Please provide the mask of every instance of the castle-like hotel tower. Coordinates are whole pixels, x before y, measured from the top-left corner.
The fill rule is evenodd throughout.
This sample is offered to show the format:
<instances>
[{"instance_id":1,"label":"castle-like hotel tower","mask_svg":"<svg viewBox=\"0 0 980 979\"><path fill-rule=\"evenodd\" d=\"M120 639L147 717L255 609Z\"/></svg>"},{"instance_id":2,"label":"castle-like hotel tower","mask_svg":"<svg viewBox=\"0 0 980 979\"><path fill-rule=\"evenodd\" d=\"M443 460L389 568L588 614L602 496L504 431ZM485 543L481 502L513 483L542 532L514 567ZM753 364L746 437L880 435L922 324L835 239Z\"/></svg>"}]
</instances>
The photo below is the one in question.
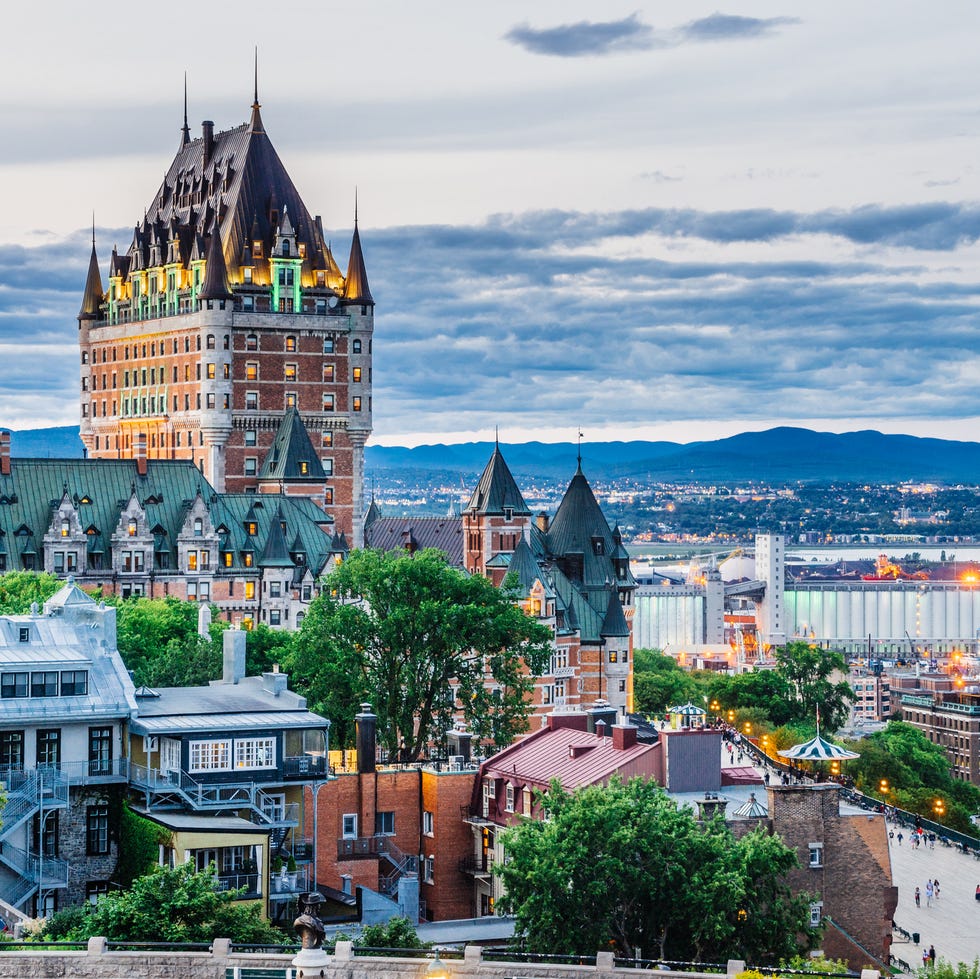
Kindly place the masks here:
<instances>
[{"instance_id":1,"label":"castle-like hotel tower","mask_svg":"<svg viewBox=\"0 0 980 979\"><path fill-rule=\"evenodd\" d=\"M132 458L144 450L149 459L192 459L218 492L284 492L315 497L354 547L362 543L363 449L372 429L372 345L374 306L363 259L356 218L346 275L342 274L324 237L320 216L311 217L265 132L256 90L249 123L219 133L205 120L200 138L191 139L185 108L179 148L124 254L113 250L105 289L94 245L79 320L81 391L81 435L89 458Z\"/></svg>"}]
</instances>

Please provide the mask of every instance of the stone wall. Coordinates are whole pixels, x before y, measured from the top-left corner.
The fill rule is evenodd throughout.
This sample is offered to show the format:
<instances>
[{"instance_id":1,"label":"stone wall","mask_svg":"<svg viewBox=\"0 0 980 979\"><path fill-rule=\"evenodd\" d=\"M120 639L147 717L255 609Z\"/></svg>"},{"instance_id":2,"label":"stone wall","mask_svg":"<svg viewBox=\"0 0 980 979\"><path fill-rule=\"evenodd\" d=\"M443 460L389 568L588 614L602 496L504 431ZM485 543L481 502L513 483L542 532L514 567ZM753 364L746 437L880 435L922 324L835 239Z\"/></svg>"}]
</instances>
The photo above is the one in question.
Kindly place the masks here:
<instances>
[{"instance_id":1,"label":"stone wall","mask_svg":"<svg viewBox=\"0 0 980 979\"><path fill-rule=\"evenodd\" d=\"M0 979L169 979L225 979L226 970L238 968L278 970L292 969L292 956L230 953L227 939L215 939L212 952L127 952L107 951L104 938L92 938L85 952L32 952L11 951L0 954ZM532 970L536 979L589 979L614 973L623 979L649 979L649 970L615 968L612 953L599 952L596 966L548 965L483 961L480 946L467 946L464 959L447 960L446 965L451 979L503 979ZM350 942L341 942L323 973L326 979L424 979L430 958L354 958ZM702 973L662 971L657 974L665 979L719 979ZM730 979L745 968L745 962L729 961L727 973ZM864 971L860 979L880 979L877 972Z\"/></svg>"}]
</instances>

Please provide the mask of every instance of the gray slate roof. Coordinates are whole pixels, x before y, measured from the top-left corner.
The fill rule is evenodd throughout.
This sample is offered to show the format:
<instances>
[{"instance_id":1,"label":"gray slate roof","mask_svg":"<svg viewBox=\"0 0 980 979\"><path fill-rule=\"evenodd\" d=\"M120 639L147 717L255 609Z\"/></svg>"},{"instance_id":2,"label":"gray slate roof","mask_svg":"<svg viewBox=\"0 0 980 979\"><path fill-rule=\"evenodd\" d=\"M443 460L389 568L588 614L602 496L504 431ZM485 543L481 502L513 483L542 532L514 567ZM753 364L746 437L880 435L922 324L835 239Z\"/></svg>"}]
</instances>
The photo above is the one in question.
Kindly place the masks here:
<instances>
[{"instance_id":1,"label":"gray slate roof","mask_svg":"<svg viewBox=\"0 0 980 979\"><path fill-rule=\"evenodd\" d=\"M486 514L503 514L505 508L511 509L515 515L530 516L530 511L497 445L481 476L466 509Z\"/></svg>"}]
</instances>

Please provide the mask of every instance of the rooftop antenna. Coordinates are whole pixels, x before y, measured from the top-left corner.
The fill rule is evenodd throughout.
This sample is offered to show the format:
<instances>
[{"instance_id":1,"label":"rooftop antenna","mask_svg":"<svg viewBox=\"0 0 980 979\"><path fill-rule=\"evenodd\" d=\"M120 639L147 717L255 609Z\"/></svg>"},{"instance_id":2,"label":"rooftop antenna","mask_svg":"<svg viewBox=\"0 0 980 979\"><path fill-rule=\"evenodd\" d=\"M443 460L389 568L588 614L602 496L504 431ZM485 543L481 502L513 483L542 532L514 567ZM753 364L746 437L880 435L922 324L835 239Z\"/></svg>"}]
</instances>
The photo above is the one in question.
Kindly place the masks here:
<instances>
[{"instance_id":1,"label":"rooftop antenna","mask_svg":"<svg viewBox=\"0 0 980 979\"><path fill-rule=\"evenodd\" d=\"M258 67L257 46L256 44L254 51L254 89L253 108L259 108L258 93Z\"/></svg>"},{"instance_id":2,"label":"rooftop antenna","mask_svg":"<svg viewBox=\"0 0 980 979\"><path fill-rule=\"evenodd\" d=\"M94 250L96 243L95 218L94 208L92 214L92 244Z\"/></svg>"},{"instance_id":3,"label":"rooftop antenna","mask_svg":"<svg viewBox=\"0 0 980 979\"><path fill-rule=\"evenodd\" d=\"M355 228L357 227L358 221L358 189L355 185L355 212L354 216L355 220Z\"/></svg>"},{"instance_id":4,"label":"rooftop antenna","mask_svg":"<svg viewBox=\"0 0 980 979\"><path fill-rule=\"evenodd\" d=\"M495 425L495 447L499 452L499 426Z\"/></svg>"},{"instance_id":5,"label":"rooftop antenna","mask_svg":"<svg viewBox=\"0 0 980 979\"><path fill-rule=\"evenodd\" d=\"M582 463L581 446L583 437L583 432L579 428L577 438L578 442L577 459L578 469L581 473L581 461Z\"/></svg>"},{"instance_id":6,"label":"rooftop antenna","mask_svg":"<svg viewBox=\"0 0 980 979\"><path fill-rule=\"evenodd\" d=\"M184 76L184 108L182 134L182 143L185 145L190 142L190 133L188 121L188 103L187 80L187 73L185 69Z\"/></svg>"}]
</instances>

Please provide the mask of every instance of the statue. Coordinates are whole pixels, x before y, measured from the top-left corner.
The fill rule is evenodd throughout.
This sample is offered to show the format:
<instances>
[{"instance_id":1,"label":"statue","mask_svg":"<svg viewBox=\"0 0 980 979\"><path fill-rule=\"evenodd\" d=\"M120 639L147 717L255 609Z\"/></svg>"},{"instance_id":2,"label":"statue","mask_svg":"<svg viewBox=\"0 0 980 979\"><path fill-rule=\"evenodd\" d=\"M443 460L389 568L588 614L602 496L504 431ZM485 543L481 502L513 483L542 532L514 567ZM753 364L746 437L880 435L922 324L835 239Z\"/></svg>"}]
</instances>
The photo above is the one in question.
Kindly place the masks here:
<instances>
[{"instance_id":1,"label":"statue","mask_svg":"<svg viewBox=\"0 0 980 979\"><path fill-rule=\"evenodd\" d=\"M324 898L318 891L300 893L299 899L299 914L294 923L294 927L301 940L301 950L293 960L293 964L297 967L299 977L317 974L324 976L324 968L330 961L322 947L325 935L325 928L319 916L320 906Z\"/></svg>"}]
</instances>

